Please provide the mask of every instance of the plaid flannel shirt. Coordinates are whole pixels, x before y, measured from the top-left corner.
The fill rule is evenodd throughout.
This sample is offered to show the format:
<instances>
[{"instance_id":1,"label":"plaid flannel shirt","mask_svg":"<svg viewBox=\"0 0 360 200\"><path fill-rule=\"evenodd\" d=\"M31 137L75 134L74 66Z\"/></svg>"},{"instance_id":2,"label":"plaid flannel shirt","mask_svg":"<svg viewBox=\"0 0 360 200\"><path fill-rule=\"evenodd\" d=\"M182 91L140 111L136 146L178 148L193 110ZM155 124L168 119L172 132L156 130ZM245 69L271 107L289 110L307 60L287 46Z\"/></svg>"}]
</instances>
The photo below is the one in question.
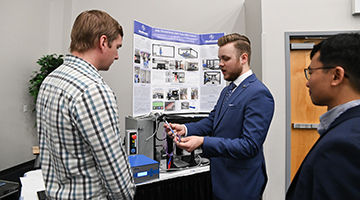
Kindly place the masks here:
<instances>
[{"instance_id":1,"label":"plaid flannel shirt","mask_svg":"<svg viewBox=\"0 0 360 200\"><path fill-rule=\"evenodd\" d=\"M53 199L133 199L135 192L135 186L128 158L121 144L118 109L115 95L111 89L104 81L96 68L84 60L72 55L67 55L63 64L46 77L41 86L36 105L37 117L37 129L39 136L41 165L47 196Z\"/></svg>"}]
</instances>

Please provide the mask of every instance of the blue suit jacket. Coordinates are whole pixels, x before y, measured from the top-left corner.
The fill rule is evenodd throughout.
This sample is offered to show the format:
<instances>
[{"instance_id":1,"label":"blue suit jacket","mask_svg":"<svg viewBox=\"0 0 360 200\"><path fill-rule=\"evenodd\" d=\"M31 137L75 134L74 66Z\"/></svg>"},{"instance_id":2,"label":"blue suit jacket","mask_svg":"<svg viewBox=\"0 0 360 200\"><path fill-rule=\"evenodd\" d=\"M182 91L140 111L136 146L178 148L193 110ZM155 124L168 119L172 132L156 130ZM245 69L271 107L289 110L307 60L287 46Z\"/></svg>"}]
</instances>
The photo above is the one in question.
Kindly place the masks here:
<instances>
[{"instance_id":1,"label":"blue suit jacket","mask_svg":"<svg viewBox=\"0 0 360 200\"><path fill-rule=\"evenodd\" d=\"M272 96L268 89L253 74L243 81L232 94L225 106L220 110L227 87L222 91L216 105L207 118L195 123L186 124L188 131L188 135L211 136L204 138L203 149L203 155L210 158L211 162L211 174L214 198L221 199L243 199L245 200L260 199L267 182L267 177L263 152L263 146L274 111L274 101Z\"/></svg>"},{"instance_id":2,"label":"blue suit jacket","mask_svg":"<svg viewBox=\"0 0 360 200\"><path fill-rule=\"evenodd\" d=\"M326 132L322 134L303 161L288 190L286 197L287 200L327 200L360 199L360 105L346 111L337 118L330 126Z\"/></svg>"}]
</instances>

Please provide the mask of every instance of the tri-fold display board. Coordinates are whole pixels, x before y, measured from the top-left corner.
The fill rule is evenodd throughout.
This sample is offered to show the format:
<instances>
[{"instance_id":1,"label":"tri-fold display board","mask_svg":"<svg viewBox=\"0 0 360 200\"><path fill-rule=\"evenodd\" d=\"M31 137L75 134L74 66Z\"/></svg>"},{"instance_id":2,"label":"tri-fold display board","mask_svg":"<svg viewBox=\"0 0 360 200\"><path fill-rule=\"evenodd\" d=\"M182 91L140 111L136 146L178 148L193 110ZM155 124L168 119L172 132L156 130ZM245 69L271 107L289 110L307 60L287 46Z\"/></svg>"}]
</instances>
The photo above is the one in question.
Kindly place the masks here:
<instances>
[{"instance_id":1,"label":"tri-fold display board","mask_svg":"<svg viewBox=\"0 0 360 200\"><path fill-rule=\"evenodd\" d=\"M226 85L219 67L218 51L217 40L225 34L223 33L215 33L199 34L156 28L134 20L134 37L133 51L134 55L133 70L133 116L137 116L147 114L154 111L164 113L183 113L206 112L211 111L215 104L222 89Z\"/></svg>"}]
</instances>

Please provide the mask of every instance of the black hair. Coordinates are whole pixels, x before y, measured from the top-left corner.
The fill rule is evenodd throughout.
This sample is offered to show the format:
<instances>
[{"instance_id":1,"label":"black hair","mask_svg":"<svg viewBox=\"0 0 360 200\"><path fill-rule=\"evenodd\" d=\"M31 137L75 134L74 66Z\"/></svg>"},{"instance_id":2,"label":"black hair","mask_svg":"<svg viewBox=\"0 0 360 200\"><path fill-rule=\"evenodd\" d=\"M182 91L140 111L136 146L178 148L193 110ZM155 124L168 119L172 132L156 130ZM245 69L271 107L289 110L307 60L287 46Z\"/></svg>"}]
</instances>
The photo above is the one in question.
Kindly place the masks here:
<instances>
[{"instance_id":1,"label":"black hair","mask_svg":"<svg viewBox=\"0 0 360 200\"><path fill-rule=\"evenodd\" d=\"M341 66L344 70L348 77L351 84L356 88L359 93L360 91L360 33L343 33L332 36L316 45L314 47L310 55L311 60L315 54L320 50L320 54L319 61L325 66Z\"/></svg>"},{"instance_id":2,"label":"black hair","mask_svg":"<svg viewBox=\"0 0 360 200\"><path fill-rule=\"evenodd\" d=\"M315 45L314 46L310 54L310 59L312 60L313 57L320 49L323 41L321 41L321 42Z\"/></svg>"}]
</instances>

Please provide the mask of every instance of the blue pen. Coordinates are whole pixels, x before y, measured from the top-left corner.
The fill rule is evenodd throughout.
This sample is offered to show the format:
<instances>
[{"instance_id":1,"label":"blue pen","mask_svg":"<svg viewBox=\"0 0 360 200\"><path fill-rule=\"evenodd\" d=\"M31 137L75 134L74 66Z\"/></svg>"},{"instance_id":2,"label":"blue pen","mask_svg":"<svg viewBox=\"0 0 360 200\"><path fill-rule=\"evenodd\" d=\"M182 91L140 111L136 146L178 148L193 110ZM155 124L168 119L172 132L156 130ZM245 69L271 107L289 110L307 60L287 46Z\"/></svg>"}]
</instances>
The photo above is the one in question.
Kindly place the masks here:
<instances>
[{"instance_id":1,"label":"blue pen","mask_svg":"<svg viewBox=\"0 0 360 200\"><path fill-rule=\"evenodd\" d=\"M167 125L173 134L173 137L177 137L176 136L178 137L178 140L180 143L181 139L179 135L175 135L175 134L169 123L168 123L166 119L164 119L164 121Z\"/></svg>"}]
</instances>

